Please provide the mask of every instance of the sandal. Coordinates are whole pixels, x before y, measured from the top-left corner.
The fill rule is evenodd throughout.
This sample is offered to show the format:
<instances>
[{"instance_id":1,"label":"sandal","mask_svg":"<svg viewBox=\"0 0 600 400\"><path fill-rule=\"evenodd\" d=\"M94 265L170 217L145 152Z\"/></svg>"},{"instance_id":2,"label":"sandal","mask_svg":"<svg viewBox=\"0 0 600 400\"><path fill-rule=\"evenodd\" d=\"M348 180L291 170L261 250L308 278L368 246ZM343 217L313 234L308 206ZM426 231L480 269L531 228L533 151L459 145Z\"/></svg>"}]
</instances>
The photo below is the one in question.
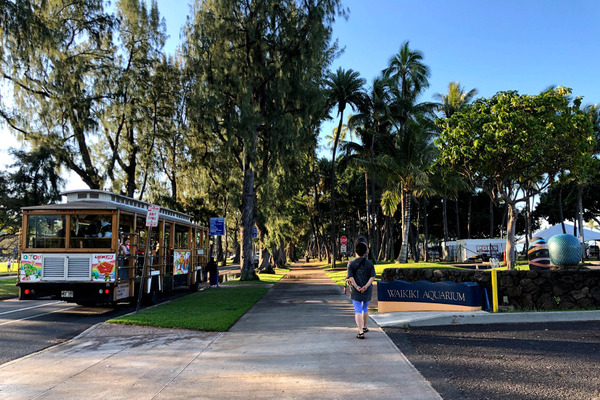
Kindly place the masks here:
<instances>
[{"instance_id":1,"label":"sandal","mask_svg":"<svg viewBox=\"0 0 600 400\"><path fill-rule=\"evenodd\" d=\"M369 332L369 330L366 326L363 330L363 333Z\"/></svg>"},{"instance_id":2,"label":"sandal","mask_svg":"<svg viewBox=\"0 0 600 400\"><path fill-rule=\"evenodd\" d=\"M365 339L365 337L363 333L362 332L357 334L357 338L361 339Z\"/></svg>"}]
</instances>

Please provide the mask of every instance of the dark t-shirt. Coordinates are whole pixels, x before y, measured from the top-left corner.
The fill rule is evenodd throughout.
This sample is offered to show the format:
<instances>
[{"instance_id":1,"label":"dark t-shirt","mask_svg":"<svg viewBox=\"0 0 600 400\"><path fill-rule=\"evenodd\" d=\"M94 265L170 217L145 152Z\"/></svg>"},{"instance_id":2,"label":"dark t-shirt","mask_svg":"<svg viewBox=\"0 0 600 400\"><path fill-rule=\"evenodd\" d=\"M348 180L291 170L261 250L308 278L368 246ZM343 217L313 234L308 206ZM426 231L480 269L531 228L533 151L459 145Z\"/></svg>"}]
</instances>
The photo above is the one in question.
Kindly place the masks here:
<instances>
[{"instance_id":1,"label":"dark t-shirt","mask_svg":"<svg viewBox=\"0 0 600 400\"><path fill-rule=\"evenodd\" d=\"M206 268L207 272L208 272L212 274L216 274L218 271L218 264L215 262L217 261L209 261L207 264Z\"/></svg>"},{"instance_id":2,"label":"dark t-shirt","mask_svg":"<svg viewBox=\"0 0 600 400\"><path fill-rule=\"evenodd\" d=\"M375 277L376 275L375 269L373 263L369 260L358 257L348 263L347 276L348 278L353 277L358 287L363 287L368 282L371 277ZM359 301L370 301L371 299L373 285L370 285L364 293L357 291L353 286L351 289L351 299ZM364 260L360 266L359 265L363 259Z\"/></svg>"}]
</instances>

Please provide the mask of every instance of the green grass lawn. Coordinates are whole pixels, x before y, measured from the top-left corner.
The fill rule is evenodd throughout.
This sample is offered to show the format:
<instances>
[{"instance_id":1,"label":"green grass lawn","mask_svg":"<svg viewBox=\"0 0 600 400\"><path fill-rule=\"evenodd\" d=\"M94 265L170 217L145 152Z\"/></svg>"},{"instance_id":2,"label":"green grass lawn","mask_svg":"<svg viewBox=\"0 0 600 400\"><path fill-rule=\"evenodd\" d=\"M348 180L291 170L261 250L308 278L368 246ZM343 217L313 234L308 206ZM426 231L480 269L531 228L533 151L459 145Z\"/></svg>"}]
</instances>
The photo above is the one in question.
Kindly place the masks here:
<instances>
[{"instance_id":1,"label":"green grass lawn","mask_svg":"<svg viewBox=\"0 0 600 400\"><path fill-rule=\"evenodd\" d=\"M17 296L18 294L18 288L15 284L17 280L17 278L13 278L9 279L4 279L0 280L0 296Z\"/></svg>"},{"instance_id":2,"label":"green grass lawn","mask_svg":"<svg viewBox=\"0 0 600 400\"><path fill-rule=\"evenodd\" d=\"M277 268L274 274L259 274L260 281L241 281L237 279L224 282L221 289L206 289L155 307L142 310L139 314L132 314L110 320L107 322L126 324L209 331L226 331L269 290L270 286L284 277L290 269ZM255 286L267 283L269 286Z\"/></svg>"},{"instance_id":3,"label":"green grass lawn","mask_svg":"<svg viewBox=\"0 0 600 400\"><path fill-rule=\"evenodd\" d=\"M284 277L290 270L285 268L275 268L275 274L259 274L260 281L240 281L240 278L230 280L223 283L223 285L237 285L260 284L272 284L276 283Z\"/></svg>"},{"instance_id":4,"label":"green grass lawn","mask_svg":"<svg viewBox=\"0 0 600 400\"><path fill-rule=\"evenodd\" d=\"M0 276L4 275L17 274L18 270L18 263L14 262L11 265L11 267L10 272L7 268L7 263L5 262L0 262Z\"/></svg>"},{"instance_id":5,"label":"green grass lawn","mask_svg":"<svg viewBox=\"0 0 600 400\"><path fill-rule=\"evenodd\" d=\"M170 302L142 310L137 314L132 314L109 320L108 322L132 325L142 325L169 328L187 329L209 331L226 331L260 299L267 293L270 287L250 286L238 286L238 287L207 289L174 300Z\"/></svg>"}]
</instances>

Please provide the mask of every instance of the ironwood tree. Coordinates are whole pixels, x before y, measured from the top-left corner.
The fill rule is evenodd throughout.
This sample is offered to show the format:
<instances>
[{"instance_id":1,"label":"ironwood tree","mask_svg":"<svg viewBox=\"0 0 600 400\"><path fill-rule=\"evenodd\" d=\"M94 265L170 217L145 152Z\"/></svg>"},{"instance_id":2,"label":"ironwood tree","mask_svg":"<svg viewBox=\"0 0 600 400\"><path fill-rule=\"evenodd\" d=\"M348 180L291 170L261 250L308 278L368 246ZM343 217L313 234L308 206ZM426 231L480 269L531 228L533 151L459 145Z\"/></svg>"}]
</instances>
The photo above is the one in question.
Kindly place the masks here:
<instances>
[{"instance_id":1,"label":"ironwood tree","mask_svg":"<svg viewBox=\"0 0 600 400\"><path fill-rule=\"evenodd\" d=\"M97 161L90 139L96 137L99 126L95 113L109 96L97 90L107 78L113 54L111 35L115 21L103 8L103 0L74 0L68 2L24 1L6 2L1 3L0 67L2 83L12 90L13 98L0 98L0 114L6 124L23 139L50 150L61 164L73 171L92 189L102 188L106 175Z\"/></svg>"},{"instance_id":2,"label":"ironwood tree","mask_svg":"<svg viewBox=\"0 0 600 400\"><path fill-rule=\"evenodd\" d=\"M192 131L208 145L213 157L222 157L231 161L231 166L241 172L242 280L256 279L252 255L257 185L269 169L298 152L309 131L301 127L313 124L313 115L322 115L317 109L321 103L321 81L334 50L331 40L331 24L341 10L339 0L267 1L206 0L194 2L193 15L186 26L186 43L183 49L193 82L188 111Z\"/></svg>"}]
</instances>

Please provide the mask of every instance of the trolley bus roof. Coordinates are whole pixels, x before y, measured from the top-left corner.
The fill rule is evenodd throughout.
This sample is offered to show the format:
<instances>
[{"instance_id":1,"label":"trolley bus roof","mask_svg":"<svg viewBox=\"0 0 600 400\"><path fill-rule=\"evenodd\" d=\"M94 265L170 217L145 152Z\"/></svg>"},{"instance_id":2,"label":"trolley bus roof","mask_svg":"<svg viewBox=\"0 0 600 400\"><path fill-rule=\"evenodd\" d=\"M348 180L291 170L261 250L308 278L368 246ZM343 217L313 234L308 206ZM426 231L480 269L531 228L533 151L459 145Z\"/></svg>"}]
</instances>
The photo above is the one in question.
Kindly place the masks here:
<instances>
[{"instance_id":1,"label":"trolley bus roof","mask_svg":"<svg viewBox=\"0 0 600 400\"><path fill-rule=\"evenodd\" d=\"M101 190L77 190L60 193L62 196L66 196L66 202L45 205L22 207L22 211L35 211L39 210L58 211L83 210L103 210L112 211L119 210L146 215L148 206L152 204L125 196ZM160 209L160 217L169 220L177 221L195 225L191 215L162 207Z\"/></svg>"}]
</instances>

